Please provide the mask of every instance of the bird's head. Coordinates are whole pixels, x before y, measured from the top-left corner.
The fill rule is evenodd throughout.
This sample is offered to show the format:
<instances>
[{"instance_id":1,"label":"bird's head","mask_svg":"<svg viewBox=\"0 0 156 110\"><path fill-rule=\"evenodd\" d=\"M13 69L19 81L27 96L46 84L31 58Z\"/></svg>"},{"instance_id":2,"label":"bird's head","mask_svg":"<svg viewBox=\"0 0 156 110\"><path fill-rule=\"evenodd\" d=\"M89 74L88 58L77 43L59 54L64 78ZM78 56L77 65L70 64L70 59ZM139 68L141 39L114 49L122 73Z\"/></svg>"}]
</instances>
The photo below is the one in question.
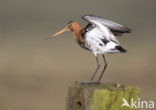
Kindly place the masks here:
<instances>
[{"instance_id":1,"label":"bird's head","mask_svg":"<svg viewBox=\"0 0 156 110\"><path fill-rule=\"evenodd\" d=\"M69 28L67 29L73 32L79 31L81 28L81 26L79 22L75 21L70 21L67 25L66 27Z\"/></svg>"},{"instance_id":2,"label":"bird's head","mask_svg":"<svg viewBox=\"0 0 156 110\"><path fill-rule=\"evenodd\" d=\"M63 32L70 31L71 31L76 34L77 33L79 33L82 28L81 27L80 23L76 21L70 21L65 28L54 34L51 36L55 37L63 33ZM49 37L46 39L48 39L53 37Z\"/></svg>"}]
</instances>

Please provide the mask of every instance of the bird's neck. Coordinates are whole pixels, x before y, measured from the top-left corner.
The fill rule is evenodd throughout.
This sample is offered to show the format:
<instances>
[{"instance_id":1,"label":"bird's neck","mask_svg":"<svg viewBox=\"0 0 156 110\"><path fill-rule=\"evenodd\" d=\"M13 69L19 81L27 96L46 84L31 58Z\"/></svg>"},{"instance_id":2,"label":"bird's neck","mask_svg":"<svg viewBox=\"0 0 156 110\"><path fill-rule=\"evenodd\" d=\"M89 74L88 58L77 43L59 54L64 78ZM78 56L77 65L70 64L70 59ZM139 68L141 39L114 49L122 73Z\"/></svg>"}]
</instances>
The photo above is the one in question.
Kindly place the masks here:
<instances>
[{"instance_id":1,"label":"bird's neck","mask_svg":"<svg viewBox=\"0 0 156 110\"><path fill-rule=\"evenodd\" d=\"M81 40L80 39L82 28L83 27L79 27L79 28L73 30L74 39L77 41Z\"/></svg>"}]
</instances>

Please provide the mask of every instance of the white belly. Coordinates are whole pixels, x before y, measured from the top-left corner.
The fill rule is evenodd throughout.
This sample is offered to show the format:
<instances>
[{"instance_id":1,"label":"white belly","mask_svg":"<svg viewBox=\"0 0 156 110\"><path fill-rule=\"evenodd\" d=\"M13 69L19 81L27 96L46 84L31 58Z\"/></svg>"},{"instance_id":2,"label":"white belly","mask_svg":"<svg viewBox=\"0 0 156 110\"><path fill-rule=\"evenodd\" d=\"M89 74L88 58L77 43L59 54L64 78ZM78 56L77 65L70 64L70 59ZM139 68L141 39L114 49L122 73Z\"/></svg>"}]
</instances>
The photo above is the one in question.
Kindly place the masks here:
<instances>
[{"instance_id":1,"label":"white belly","mask_svg":"<svg viewBox=\"0 0 156 110\"><path fill-rule=\"evenodd\" d=\"M98 54L114 53L120 52L118 50L117 51L115 47L119 44L117 44L111 41L109 42L105 45L98 42L93 41L95 42L93 43L88 42L86 45L86 47L90 49L94 54L96 56Z\"/></svg>"}]
</instances>

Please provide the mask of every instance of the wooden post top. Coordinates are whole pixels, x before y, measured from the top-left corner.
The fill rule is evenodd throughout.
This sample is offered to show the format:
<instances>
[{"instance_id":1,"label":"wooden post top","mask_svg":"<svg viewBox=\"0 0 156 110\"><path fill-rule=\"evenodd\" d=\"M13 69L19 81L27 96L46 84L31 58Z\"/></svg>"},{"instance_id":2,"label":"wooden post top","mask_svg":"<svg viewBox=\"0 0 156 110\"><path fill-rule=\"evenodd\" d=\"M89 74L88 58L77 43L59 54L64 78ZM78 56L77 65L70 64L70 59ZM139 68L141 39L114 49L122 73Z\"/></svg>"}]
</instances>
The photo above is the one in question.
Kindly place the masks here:
<instances>
[{"instance_id":1,"label":"wooden post top","mask_svg":"<svg viewBox=\"0 0 156 110\"><path fill-rule=\"evenodd\" d=\"M76 82L75 82L68 88L67 103L66 110L136 110L134 109L130 109L126 107L121 107L123 100L121 99L125 98L130 104L130 98L134 98L134 100L137 100L138 97L141 89L134 87L123 84L115 83L110 83L92 84L84 84Z\"/></svg>"}]
</instances>

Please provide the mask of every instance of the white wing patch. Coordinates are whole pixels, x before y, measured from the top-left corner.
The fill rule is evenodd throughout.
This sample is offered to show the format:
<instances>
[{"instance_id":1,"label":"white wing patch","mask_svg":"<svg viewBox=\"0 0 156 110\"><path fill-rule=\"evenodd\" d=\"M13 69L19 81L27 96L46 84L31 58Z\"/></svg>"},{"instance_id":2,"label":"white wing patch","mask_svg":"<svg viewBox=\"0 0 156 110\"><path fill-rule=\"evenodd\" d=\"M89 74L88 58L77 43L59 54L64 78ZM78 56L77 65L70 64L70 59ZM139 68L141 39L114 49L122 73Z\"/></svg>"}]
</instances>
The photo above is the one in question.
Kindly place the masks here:
<instances>
[{"instance_id":1,"label":"white wing patch","mask_svg":"<svg viewBox=\"0 0 156 110\"><path fill-rule=\"evenodd\" d=\"M96 24L97 27L101 33L102 36L103 34L103 38L109 41L112 41L110 40L114 41L119 44L119 41L117 39L110 30L109 28L99 22L97 21L99 20L89 20L93 23Z\"/></svg>"},{"instance_id":2,"label":"white wing patch","mask_svg":"<svg viewBox=\"0 0 156 110\"><path fill-rule=\"evenodd\" d=\"M88 31L85 35L86 46L90 49L92 50L96 57L96 54L103 54L109 52L116 52L114 49L116 45L120 45L116 43L111 41L110 37L108 36L111 35L109 32L107 32L108 29L104 27L106 32L105 34L103 30L101 31L102 30L98 28L100 27L94 27L92 30ZM104 39L108 41L108 42L106 45L103 41Z\"/></svg>"}]
</instances>

